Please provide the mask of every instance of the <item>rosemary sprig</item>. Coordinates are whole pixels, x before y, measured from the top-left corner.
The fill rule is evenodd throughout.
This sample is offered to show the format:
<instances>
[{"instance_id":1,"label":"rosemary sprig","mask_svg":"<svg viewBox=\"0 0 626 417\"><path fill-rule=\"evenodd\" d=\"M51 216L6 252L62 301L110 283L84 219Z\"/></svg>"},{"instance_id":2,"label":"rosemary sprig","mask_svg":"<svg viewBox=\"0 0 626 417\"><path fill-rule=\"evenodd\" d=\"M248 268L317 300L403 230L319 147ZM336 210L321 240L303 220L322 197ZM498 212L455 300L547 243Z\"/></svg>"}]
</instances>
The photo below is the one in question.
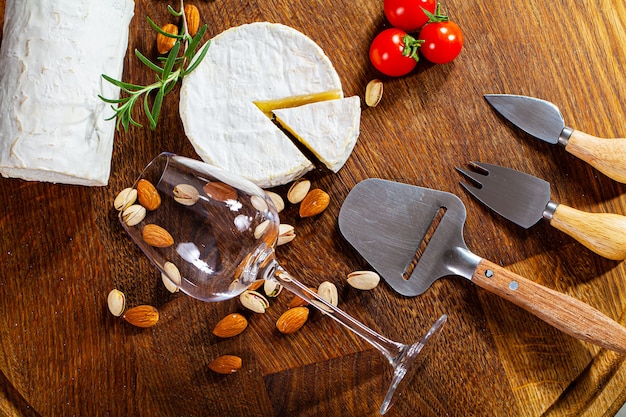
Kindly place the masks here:
<instances>
[{"instance_id":1,"label":"rosemary sprig","mask_svg":"<svg viewBox=\"0 0 626 417\"><path fill-rule=\"evenodd\" d=\"M165 32L151 19L147 17L148 22L157 32L169 37L175 38L176 42L166 57L159 57L158 60L162 62L162 67L151 61L139 51L135 50L136 57L151 70L156 73L156 82L145 86L137 85L117 80L105 74L101 74L103 78L110 83L120 88L122 93L120 99L110 99L99 95L100 99L107 103L111 104L115 114L106 120L117 118L116 127L119 131L120 125L127 131L131 125L142 127L140 123L133 119L132 110L143 95L143 109L149 121L150 128L155 131L161 110L162 104L165 97L183 77L190 73L196 68L206 55L211 41L207 41L199 50L200 43L207 29L207 24L203 25L193 37L188 33L183 1L181 0L181 9L179 13L168 5L169 14L183 17L183 33L176 35ZM178 56L182 49L182 55Z\"/></svg>"}]
</instances>

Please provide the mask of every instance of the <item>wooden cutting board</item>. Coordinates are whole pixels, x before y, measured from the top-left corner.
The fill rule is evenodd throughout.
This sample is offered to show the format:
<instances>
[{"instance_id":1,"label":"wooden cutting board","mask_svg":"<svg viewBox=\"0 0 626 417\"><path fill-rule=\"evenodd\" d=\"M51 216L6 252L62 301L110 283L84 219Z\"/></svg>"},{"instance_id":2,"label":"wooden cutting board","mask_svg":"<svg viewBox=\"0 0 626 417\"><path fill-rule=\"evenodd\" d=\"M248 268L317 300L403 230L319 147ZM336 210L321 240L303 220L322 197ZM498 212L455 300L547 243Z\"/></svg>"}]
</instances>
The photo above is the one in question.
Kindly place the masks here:
<instances>
[{"instance_id":1,"label":"wooden cutting board","mask_svg":"<svg viewBox=\"0 0 626 417\"><path fill-rule=\"evenodd\" d=\"M368 325L394 339L407 342L419 338L442 312L450 317L438 346L389 416L612 416L626 400L626 367L621 356L568 337L516 307L455 276L438 281L421 297L403 298L385 284L365 293L346 286L345 275L369 266L339 235L336 222L342 200L359 180L378 177L454 192L462 198L469 211L464 235L470 250L534 281L583 300L624 325L626 300L625 264L602 259L543 222L525 231L486 210L462 191L455 168L475 159L519 169L551 182L554 199L582 210L626 214L625 188L556 147L529 138L495 115L481 96L486 93L513 93L539 97L558 104L569 126L603 137L626 137L626 49L626 3L613 0L586 0L561 2L497 0L486 2L447 1L444 6L465 32L465 47L456 62L438 67L422 61L411 75L395 79L383 77L368 64L367 51L372 38L386 26L381 1L347 0L196 1L211 37L232 26L255 21L270 21L289 25L308 35L324 49L340 75L346 96L364 95L367 82L380 76L386 89L378 108L363 108L360 139L345 167L336 175L317 170L308 175L315 186L330 192L330 208L317 218L299 219L296 206L288 205L281 218L296 227L297 239L277 251L280 262L309 286L328 280L338 285L341 307ZM109 187L88 188L0 179L0 415L27 416L375 416L386 387L389 367L377 351L321 314L313 314L303 330L284 337L273 326L291 299L282 293L265 315L249 315L250 327L238 337L219 341L210 331L224 314L241 310L237 300L210 305L164 290L158 274L120 228L112 204L116 193L131 184L143 165L163 150L196 157L184 135L175 91L167 98L157 131L136 128L117 133ZM137 0L123 78L134 83L148 83L153 75L133 56L135 48L155 58L155 35L145 21L148 15L161 24L168 20L165 1ZM140 330L108 314L105 296L114 287L126 292L129 305L154 304L162 318L154 328ZM208 370L208 362L222 354L241 355L244 367L235 375L219 376ZM273 189L285 196L286 186Z\"/></svg>"}]
</instances>

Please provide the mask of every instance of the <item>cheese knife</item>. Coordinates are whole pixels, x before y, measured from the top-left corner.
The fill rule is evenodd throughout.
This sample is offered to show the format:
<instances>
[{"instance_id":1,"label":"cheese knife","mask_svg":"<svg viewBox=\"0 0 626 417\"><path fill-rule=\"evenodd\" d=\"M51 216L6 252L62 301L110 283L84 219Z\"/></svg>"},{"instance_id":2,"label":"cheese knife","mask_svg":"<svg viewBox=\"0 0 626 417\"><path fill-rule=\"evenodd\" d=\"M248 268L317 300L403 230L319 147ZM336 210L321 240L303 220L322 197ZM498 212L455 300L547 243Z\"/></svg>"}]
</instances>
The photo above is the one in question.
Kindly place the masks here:
<instances>
[{"instance_id":1,"label":"cheese knife","mask_svg":"<svg viewBox=\"0 0 626 417\"><path fill-rule=\"evenodd\" d=\"M503 94L486 94L485 98L494 109L513 124L528 134L551 144L560 144L571 154L586 162L609 177L621 183L626 183L626 138L609 139L596 137L569 127L565 126L564 119L557 106L547 101L536 98L526 96Z\"/></svg>"},{"instance_id":2,"label":"cheese knife","mask_svg":"<svg viewBox=\"0 0 626 417\"><path fill-rule=\"evenodd\" d=\"M549 221L550 225L569 235L597 254L613 260L622 260L626 258L626 216L609 213L592 213L581 211L553 201L550 196L550 184L544 180L522 172L492 164L471 162L470 166L474 169L470 171L459 168L456 169L471 182L461 184L470 194L497 213L511 221L525 228L530 228L543 218Z\"/></svg>"}]
</instances>

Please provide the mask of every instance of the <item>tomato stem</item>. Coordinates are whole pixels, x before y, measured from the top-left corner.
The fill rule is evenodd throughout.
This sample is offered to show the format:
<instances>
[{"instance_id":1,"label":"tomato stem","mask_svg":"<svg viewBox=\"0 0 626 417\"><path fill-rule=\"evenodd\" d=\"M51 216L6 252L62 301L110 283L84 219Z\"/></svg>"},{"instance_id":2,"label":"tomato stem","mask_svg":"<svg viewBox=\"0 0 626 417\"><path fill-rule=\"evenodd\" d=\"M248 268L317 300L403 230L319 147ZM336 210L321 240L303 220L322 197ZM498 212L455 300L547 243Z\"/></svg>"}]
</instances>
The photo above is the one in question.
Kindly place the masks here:
<instances>
[{"instance_id":1,"label":"tomato stem","mask_svg":"<svg viewBox=\"0 0 626 417\"><path fill-rule=\"evenodd\" d=\"M432 23L443 22L449 21L449 17L442 10L441 4L442 3L438 2L437 3L434 14L422 7L421 8L426 16L429 18L428 23Z\"/></svg>"},{"instance_id":2,"label":"tomato stem","mask_svg":"<svg viewBox=\"0 0 626 417\"><path fill-rule=\"evenodd\" d=\"M404 44L403 56L413 58L416 62L419 61L419 56L418 51L424 41L416 39L411 36L407 34L403 38L402 40Z\"/></svg>"}]
</instances>

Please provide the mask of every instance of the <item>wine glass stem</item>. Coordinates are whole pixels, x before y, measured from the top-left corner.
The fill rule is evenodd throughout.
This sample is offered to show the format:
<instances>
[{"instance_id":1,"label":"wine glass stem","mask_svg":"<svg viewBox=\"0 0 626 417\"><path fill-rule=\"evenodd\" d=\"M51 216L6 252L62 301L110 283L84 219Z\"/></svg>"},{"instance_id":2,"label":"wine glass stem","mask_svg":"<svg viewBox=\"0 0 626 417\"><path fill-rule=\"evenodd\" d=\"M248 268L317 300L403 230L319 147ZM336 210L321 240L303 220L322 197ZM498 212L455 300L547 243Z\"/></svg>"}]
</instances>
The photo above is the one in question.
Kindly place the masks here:
<instances>
[{"instance_id":1,"label":"wine glass stem","mask_svg":"<svg viewBox=\"0 0 626 417\"><path fill-rule=\"evenodd\" d=\"M369 328L346 313L342 310L328 302L294 278L280 267L278 267L274 274L275 279L282 284L284 288L300 297L319 310L361 337L381 352L389 361L393 365L396 359L400 353L406 346L400 343L390 340Z\"/></svg>"}]
</instances>

